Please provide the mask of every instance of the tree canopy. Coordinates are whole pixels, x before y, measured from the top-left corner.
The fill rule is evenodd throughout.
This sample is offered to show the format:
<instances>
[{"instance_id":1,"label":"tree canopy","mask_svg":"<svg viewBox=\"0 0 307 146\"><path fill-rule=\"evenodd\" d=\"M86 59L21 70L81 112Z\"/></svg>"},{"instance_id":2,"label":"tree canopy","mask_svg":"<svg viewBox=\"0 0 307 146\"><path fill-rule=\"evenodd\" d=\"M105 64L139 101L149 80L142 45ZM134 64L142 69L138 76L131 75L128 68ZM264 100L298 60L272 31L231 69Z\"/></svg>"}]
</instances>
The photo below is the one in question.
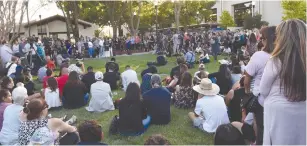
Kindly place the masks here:
<instances>
[{"instance_id":1,"label":"tree canopy","mask_svg":"<svg viewBox=\"0 0 307 146\"><path fill-rule=\"evenodd\" d=\"M282 19L284 20L291 19L295 18L300 19L306 22L306 1L304 0L295 0L297 1L291 0L283 0L282 3L283 11L283 15Z\"/></svg>"},{"instance_id":2,"label":"tree canopy","mask_svg":"<svg viewBox=\"0 0 307 146\"><path fill-rule=\"evenodd\" d=\"M232 27L236 26L236 25L233 18L228 11L223 11L221 16L220 17L220 23L223 28Z\"/></svg>"}]
</instances>

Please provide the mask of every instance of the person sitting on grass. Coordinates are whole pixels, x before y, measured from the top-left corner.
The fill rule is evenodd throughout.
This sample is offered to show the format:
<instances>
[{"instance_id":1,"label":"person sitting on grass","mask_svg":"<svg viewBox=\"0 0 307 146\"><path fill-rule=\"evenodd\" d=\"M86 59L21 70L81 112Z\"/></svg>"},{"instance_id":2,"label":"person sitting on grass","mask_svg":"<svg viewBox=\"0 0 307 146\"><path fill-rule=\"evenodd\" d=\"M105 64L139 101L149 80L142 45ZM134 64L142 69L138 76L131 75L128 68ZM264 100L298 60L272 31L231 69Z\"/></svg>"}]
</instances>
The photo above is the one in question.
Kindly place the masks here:
<instances>
[{"instance_id":1,"label":"person sitting on grass","mask_svg":"<svg viewBox=\"0 0 307 146\"><path fill-rule=\"evenodd\" d=\"M63 105L64 108L73 109L79 108L87 104L89 97L89 96L87 93L87 89L85 85L80 79L78 73L74 71L72 71L69 75L67 82L65 85L63 89L63 95L62 99Z\"/></svg>"},{"instance_id":2,"label":"person sitting on grass","mask_svg":"<svg viewBox=\"0 0 307 146\"><path fill-rule=\"evenodd\" d=\"M110 61L106 63L105 68L107 73L109 70L109 68L110 64L114 64L115 67L113 71L117 73L119 73L119 66L117 62L116 64L116 60L113 56Z\"/></svg>"},{"instance_id":3,"label":"person sitting on grass","mask_svg":"<svg viewBox=\"0 0 307 146\"><path fill-rule=\"evenodd\" d=\"M68 67L69 73L73 71L77 72L79 75L83 75L83 74L85 71L84 67L84 63L79 61L75 64L72 64Z\"/></svg>"},{"instance_id":4,"label":"person sitting on grass","mask_svg":"<svg viewBox=\"0 0 307 146\"><path fill-rule=\"evenodd\" d=\"M176 86L176 90L173 97L174 105L175 107L180 108L190 108L195 107L195 101L193 97L194 96L192 86L192 76L189 72L185 72L182 76L181 84Z\"/></svg>"},{"instance_id":5,"label":"person sitting on grass","mask_svg":"<svg viewBox=\"0 0 307 146\"><path fill-rule=\"evenodd\" d=\"M196 62L196 56L195 58L196 55L195 54L191 49L190 47L187 53L186 53L184 57L185 57L186 62L189 68L193 68L194 66L195 60Z\"/></svg>"},{"instance_id":6,"label":"person sitting on grass","mask_svg":"<svg viewBox=\"0 0 307 146\"><path fill-rule=\"evenodd\" d=\"M90 65L87 69L87 73L84 75L83 76L81 81L85 84L88 90L87 93L89 93L91 88L91 85L96 82L95 77L95 73L93 71L93 67L91 66Z\"/></svg>"},{"instance_id":7,"label":"person sitting on grass","mask_svg":"<svg viewBox=\"0 0 307 146\"><path fill-rule=\"evenodd\" d=\"M50 77L49 79L48 77L47 83L48 87L44 90L44 95L46 102L49 106L48 109L55 108L62 106L62 104L59 93L58 84L55 78L54 77Z\"/></svg>"},{"instance_id":8,"label":"person sitting on grass","mask_svg":"<svg viewBox=\"0 0 307 146\"><path fill-rule=\"evenodd\" d=\"M138 84L139 85L140 85L137 75L137 73L133 70L132 69L128 64L125 68L127 69L121 74L122 80L123 90L126 91L128 85L132 82L134 82Z\"/></svg>"},{"instance_id":9,"label":"person sitting on grass","mask_svg":"<svg viewBox=\"0 0 307 146\"><path fill-rule=\"evenodd\" d=\"M12 78L7 76L6 76L2 78L2 81L0 85L1 87L1 89L6 89L10 91L11 92L12 91L14 87L14 83Z\"/></svg>"},{"instance_id":10,"label":"person sitting on grass","mask_svg":"<svg viewBox=\"0 0 307 146\"><path fill-rule=\"evenodd\" d=\"M52 77L53 71L51 69L47 69L46 72L46 76L43 77L43 89L47 88L47 82L50 77Z\"/></svg>"},{"instance_id":11,"label":"person sitting on grass","mask_svg":"<svg viewBox=\"0 0 307 146\"><path fill-rule=\"evenodd\" d=\"M80 142L76 145L108 145L106 144L101 142L104 138L104 134L102 130L102 128L98 123L97 121L91 120L87 120L83 122L77 127L80 139Z\"/></svg>"},{"instance_id":12,"label":"person sitting on grass","mask_svg":"<svg viewBox=\"0 0 307 146\"><path fill-rule=\"evenodd\" d=\"M141 77L142 77L147 73L152 73L153 70L158 68L155 67L157 66L153 66L155 65L149 62L147 64L148 68L142 71L141 73Z\"/></svg>"},{"instance_id":13,"label":"person sitting on grass","mask_svg":"<svg viewBox=\"0 0 307 146\"><path fill-rule=\"evenodd\" d=\"M199 83L200 82L202 78L200 78L200 72L202 72L202 71L206 73L206 74L210 74L206 71L205 66L205 64L201 64L203 63L199 64L198 71L197 70L194 74L194 79L193 83L196 84L194 83Z\"/></svg>"},{"instance_id":14,"label":"person sitting on grass","mask_svg":"<svg viewBox=\"0 0 307 146\"><path fill-rule=\"evenodd\" d=\"M27 97L27 91L24 87L22 83L18 83L16 88L13 90L12 95L13 104L11 104L5 108L5 110L3 114L3 124L0 134L0 143L3 145L15 145L18 141L18 135L19 129L21 122L19 118L20 112L22 111L25 100Z\"/></svg>"},{"instance_id":15,"label":"person sitting on grass","mask_svg":"<svg viewBox=\"0 0 307 146\"><path fill-rule=\"evenodd\" d=\"M231 78L232 82L232 86L237 82L239 81L242 76L241 67L237 65L238 66L234 66L232 69Z\"/></svg>"},{"instance_id":16,"label":"person sitting on grass","mask_svg":"<svg viewBox=\"0 0 307 146\"><path fill-rule=\"evenodd\" d=\"M104 112L109 110L113 110L115 109L114 106L112 99L112 93L110 85L107 83L103 82L103 79L104 77L102 72L96 72L95 74L95 78L96 82L91 85L91 91L90 89L91 99L88 107L86 107L86 110L90 112Z\"/></svg>"},{"instance_id":17,"label":"person sitting on grass","mask_svg":"<svg viewBox=\"0 0 307 146\"><path fill-rule=\"evenodd\" d=\"M77 132L76 134L77 129L64 122L58 118L47 118L48 112L48 105L44 99L40 98L36 98L29 101L25 106L22 113L20 115L21 124L19 129L18 140L18 145L56 145L59 137L59 133L68 133L60 139L60 145L63 144L61 141L69 138L70 145L76 144L79 138Z\"/></svg>"},{"instance_id":18,"label":"person sitting on grass","mask_svg":"<svg viewBox=\"0 0 307 146\"><path fill-rule=\"evenodd\" d=\"M47 68L53 70L56 68L55 65L54 61L51 60L50 56L46 56Z\"/></svg>"},{"instance_id":19,"label":"person sitting on grass","mask_svg":"<svg viewBox=\"0 0 307 146\"><path fill-rule=\"evenodd\" d=\"M204 52L199 56L199 62L205 64L205 63L209 63L210 62L210 58L206 50L202 51Z\"/></svg>"},{"instance_id":20,"label":"person sitting on grass","mask_svg":"<svg viewBox=\"0 0 307 146\"><path fill-rule=\"evenodd\" d=\"M210 79L206 78L202 79L200 84L193 87L194 88L192 89L198 93L198 98L194 112L191 112L188 114L190 119L192 120L194 126L198 128L207 133L215 133L218 126L222 124L226 124L229 123L229 119L227 113L227 108L224 101L223 97L217 95L219 92L219 88L217 84L212 83Z\"/></svg>"},{"instance_id":21,"label":"person sitting on grass","mask_svg":"<svg viewBox=\"0 0 307 146\"><path fill-rule=\"evenodd\" d=\"M104 77L103 81L109 84L111 88L111 90L117 90L118 88L118 81L120 80L120 76L117 72L113 71L115 70L115 64L110 64L109 67L109 71L104 73Z\"/></svg>"},{"instance_id":22,"label":"person sitting on grass","mask_svg":"<svg viewBox=\"0 0 307 146\"><path fill-rule=\"evenodd\" d=\"M69 73L68 68L66 68L64 67L61 71L61 76L57 78L58 86L60 94L60 96L61 98L63 94L63 90L65 85L66 84L69 77Z\"/></svg>"},{"instance_id":23,"label":"person sitting on grass","mask_svg":"<svg viewBox=\"0 0 307 146\"><path fill-rule=\"evenodd\" d=\"M152 89L151 89L143 94L143 96L145 107L147 110L148 115L152 118L151 124L162 125L168 124L170 122L171 118L170 112L171 94L165 87L162 87L161 79L159 75L155 74L151 76L151 83Z\"/></svg>"},{"instance_id":24,"label":"person sitting on grass","mask_svg":"<svg viewBox=\"0 0 307 146\"><path fill-rule=\"evenodd\" d=\"M126 94L124 98L120 100L118 104L119 108L119 123L118 127L119 129L119 133L122 135L133 136L137 136L145 132L145 131L149 126L151 118L150 116L146 115L146 110L144 106L143 102L141 99L141 95L139 85L135 83L130 83L127 88Z\"/></svg>"},{"instance_id":25,"label":"person sitting on grass","mask_svg":"<svg viewBox=\"0 0 307 146\"><path fill-rule=\"evenodd\" d=\"M220 90L220 92L219 93L223 95L227 94L230 89L231 89L232 85L231 73L227 65L225 64L221 64L219 68L219 71L214 73L212 73L208 75L209 79L214 80L216 80L216 84L219 86Z\"/></svg>"},{"instance_id":26,"label":"person sitting on grass","mask_svg":"<svg viewBox=\"0 0 307 146\"><path fill-rule=\"evenodd\" d=\"M245 123L235 122L234 122L227 124L223 124L218 127L215 134L214 139L214 145L253 145L253 144L255 140L255 133L252 127L249 125ZM248 143L245 142L247 141Z\"/></svg>"},{"instance_id":27,"label":"person sitting on grass","mask_svg":"<svg viewBox=\"0 0 307 146\"><path fill-rule=\"evenodd\" d=\"M180 65L185 63L185 58L183 57L178 57L177 60L177 66L172 68L170 74L171 79L173 80L176 73L180 72Z\"/></svg>"},{"instance_id":28,"label":"person sitting on grass","mask_svg":"<svg viewBox=\"0 0 307 146\"><path fill-rule=\"evenodd\" d=\"M44 80L45 75L46 77L46 72L47 70L46 65L43 61L41 65L41 66L38 71L37 77L39 82L42 83Z\"/></svg>"},{"instance_id":29,"label":"person sitting on grass","mask_svg":"<svg viewBox=\"0 0 307 146\"><path fill-rule=\"evenodd\" d=\"M152 88L150 83L151 77L152 75L157 73L157 68L155 66L151 66L150 68L149 66L149 71L145 74L142 76L142 82L140 88L141 88L141 92L142 94L148 91Z\"/></svg>"},{"instance_id":30,"label":"person sitting on grass","mask_svg":"<svg viewBox=\"0 0 307 146\"><path fill-rule=\"evenodd\" d=\"M171 144L165 137L160 134L154 134L156 135L152 135L145 141L144 145L171 145Z\"/></svg>"}]
</instances>

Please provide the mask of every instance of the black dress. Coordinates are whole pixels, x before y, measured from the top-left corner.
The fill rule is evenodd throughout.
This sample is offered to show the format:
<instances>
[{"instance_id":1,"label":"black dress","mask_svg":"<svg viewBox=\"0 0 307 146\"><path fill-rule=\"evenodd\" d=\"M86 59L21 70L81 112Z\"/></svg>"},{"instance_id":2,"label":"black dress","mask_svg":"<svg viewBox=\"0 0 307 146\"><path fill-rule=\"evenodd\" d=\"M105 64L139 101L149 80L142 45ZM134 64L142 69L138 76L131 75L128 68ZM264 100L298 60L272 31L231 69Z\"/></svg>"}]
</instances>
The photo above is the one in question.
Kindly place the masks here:
<instances>
[{"instance_id":1,"label":"black dress","mask_svg":"<svg viewBox=\"0 0 307 146\"><path fill-rule=\"evenodd\" d=\"M120 77L118 73L114 72L106 72L105 74L104 72L104 77L103 81L109 84L111 88L111 90L116 90L118 88L117 83L118 80L120 80Z\"/></svg>"},{"instance_id":2,"label":"black dress","mask_svg":"<svg viewBox=\"0 0 307 146\"><path fill-rule=\"evenodd\" d=\"M231 78L227 78L223 75L222 75L218 72L214 73L212 73L208 75L208 78L216 78L217 82L216 80L216 84L220 87L220 91L219 93L223 95L225 95L229 92L232 87L232 82Z\"/></svg>"},{"instance_id":3,"label":"black dress","mask_svg":"<svg viewBox=\"0 0 307 146\"><path fill-rule=\"evenodd\" d=\"M241 101L241 98L244 97L245 93L245 89L243 88L238 89L234 90L234 95L232 99L229 104L228 108L229 112L229 117L231 122L236 121L237 121L241 122L242 116L242 110L240 105Z\"/></svg>"}]
</instances>

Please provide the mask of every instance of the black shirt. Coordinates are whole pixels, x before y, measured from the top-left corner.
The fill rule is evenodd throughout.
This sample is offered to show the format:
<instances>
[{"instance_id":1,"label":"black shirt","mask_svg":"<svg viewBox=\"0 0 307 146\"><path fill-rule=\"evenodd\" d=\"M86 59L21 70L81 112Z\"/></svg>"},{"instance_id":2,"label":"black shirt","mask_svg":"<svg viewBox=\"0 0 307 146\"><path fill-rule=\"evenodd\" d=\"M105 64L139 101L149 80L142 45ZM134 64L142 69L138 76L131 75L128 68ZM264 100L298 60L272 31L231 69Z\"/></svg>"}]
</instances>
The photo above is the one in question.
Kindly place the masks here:
<instances>
[{"instance_id":1,"label":"black shirt","mask_svg":"<svg viewBox=\"0 0 307 146\"><path fill-rule=\"evenodd\" d=\"M85 105L86 103L84 99L85 94L87 93L87 89L84 83L80 81L73 83L71 83L67 82L64 87L63 90L63 104L64 108L75 109L75 108L79 108Z\"/></svg>"},{"instance_id":2,"label":"black shirt","mask_svg":"<svg viewBox=\"0 0 307 146\"><path fill-rule=\"evenodd\" d=\"M146 69L141 72L141 77L142 77L147 73L151 73L151 69L149 68Z\"/></svg>"},{"instance_id":3,"label":"black shirt","mask_svg":"<svg viewBox=\"0 0 307 146\"><path fill-rule=\"evenodd\" d=\"M173 80L173 76L174 76L176 72L180 72L180 66L179 65L173 68L172 69L170 75L170 76Z\"/></svg>"},{"instance_id":4,"label":"black shirt","mask_svg":"<svg viewBox=\"0 0 307 146\"><path fill-rule=\"evenodd\" d=\"M170 112L171 94L166 88L162 87L158 88L154 88L148 91L143 94L144 104L146 108L147 112L148 115L152 117L151 124L153 124L162 125L167 124L170 122L171 118Z\"/></svg>"},{"instance_id":5,"label":"black shirt","mask_svg":"<svg viewBox=\"0 0 307 146\"><path fill-rule=\"evenodd\" d=\"M109 72L109 66L110 64L114 64L115 65L115 69L114 72L119 72L119 65L115 62L107 62L105 66L106 70L106 72Z\"/></svg>"},{"instance_id":6,"label":"black shirt","mask_svg":"<svg viewBox=\"0 0 307 146\"><path fill-rule=\"evenodd\" d=\"M224 95L228 93L232 87L232 81L230 76L230 78L226 78L225 75L222 75L218 72L214 73L212 73L208 75L208 78L216 78L217 82L216 80L216 84L220 87L220 91L219 93Z\"/></svg>"},{"instance_id":7,"label":"black shirt","mask_svg":"<svg viewBox=\"0 0 307 146\"><path fill-rule=\"evenodd\" d=\"M142 120L146 118L146 111L145 109L142 101L129 101L124 98L119 103L119 132L122 133L138 133L143 131L144 129L144 127L142 123Z\"/></svg>"},{"instance_id":8,"label":"black shirt","mask_svg":"<svg viewBox=\"0 0 307 146\"><path fill-rule=\"evenodd\" d=\"M27 90L27 92L28 96L33 95L35 90L35 84L31 81L30 81L26 83L25 82L24 86Z\"/></svg>"},{"instance_id":9,"label":"black shirt","mask_svg":"<svg viewBox=\"0 0 307 146\"><path fill-rule=\"evenodd\" d=\"M117 83L118 80L120 80L120 77L118 73L116 72L107 72L103 74L105 75L104 76L103 81L109 84L111 88L111 90L116 90L118 88Z\"/></svg>"},{"instance_id":10,"label":"black shirt","mask_svg":"<svg viewBox=\"0 0 307 146\"><path fill-rule=\"evenodd\" d=\"M88 90L87 91L88 94L90 92L90 88L92 84L96 82L95 77L95 73L93 72L89 72L82 77L82 81L85 85Z\"/></svg>"},{"instance_id":11,"label":"black shirt","mask_svg":"<svg viewBox=\"0 0 307 146\"><path fill-rule=\"evenodd\" d=\"M239 88L241 89L234 90L234 95L231 101L230 102L228 107L230 120L231 122L236 121L237 121L241 122L242 116L242 112L240 104L241 104L241 99L245 94L245 89L243 88Z\"/></svg>"}]
</instances>

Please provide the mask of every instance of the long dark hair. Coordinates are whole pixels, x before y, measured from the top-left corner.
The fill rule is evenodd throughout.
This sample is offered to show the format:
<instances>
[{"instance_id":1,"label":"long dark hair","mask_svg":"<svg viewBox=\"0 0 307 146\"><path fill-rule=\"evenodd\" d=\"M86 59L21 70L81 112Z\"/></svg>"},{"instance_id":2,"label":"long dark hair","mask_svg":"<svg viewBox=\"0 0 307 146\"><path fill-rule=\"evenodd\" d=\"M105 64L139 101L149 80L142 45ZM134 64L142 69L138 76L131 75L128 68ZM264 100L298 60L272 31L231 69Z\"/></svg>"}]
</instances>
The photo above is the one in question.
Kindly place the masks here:
<instances>
[{"instance_id":1,"label":"long dark hair","mask_svg":"<svg viewBox=\"0 0 307 146\"><path fill-rule=\"evenodd\" d=\"M56 79L53 77L49 77L51 78L48 78L47 82L49 87L52 92L56 92L57 88L58 88L58 84Z\"/></svg>"},{"instance_id":2,"label":"long dark hair","mask_svg":"<svg viewBox=\"0 0 307 146\"><path fill-rule=\"evenodd\" d=\"M296 19L290 19L292 20L287 20L281 23L277 28L277 33L276 46L272 54L273 59L274 57L274 62L281 61L281 67L279 71L279 76L281 80L280 85L282 87L284 87L284 93L288 100L293 102L302 101L306 101L306 25L303 21Z\"/></svg>"},{"instance_id":3,"label":"long dark hair","mask_svg":"<svg viewBox=\"0 0 307 146\"><path fill-rule=\"evenodd\" d=\"M275 32L276 30L276 26L268 26L270 27L265 27L260 30L260 31L262 35L262 41L266 41L266 43L263 49L263 51L267 52L268 53L272 53L272 52L274 49L274 43L276 36Z\"/></svg>"},{"instance_id":4,"label":"long dark hair","mask_svg":"<svg viewBox=\"0 0 307 146\"><path fill-rule=\"evenodd\" d=\"M225 77L227 79L231 79L231 72L226 64L221 64L219 68L219 73L220 75Z\"/></svg>"},{"instance_id":5,"label":"long dark hair","mask_svg":"<svg viewBox=\"0 0 307 146\"><path fill-rule=\"evenodd\" d=\"M80 81L79 74L75 71L73 71L69 73L69 77L68 78L67 83L79 83Z\"/></svg>"},{"instance_id":6,"label":"long dark hair","mask_svg":"<svg viewBox=\"0 0 307 146\"><path fill-rule=\"evenodd\" d=\"M3 78L1 84L1 89L6 89L11 90L7 87L9 84L10 83L13 81L10 77L6 76L4 77Z\"/></svg>"},{"instance_id":7,"label":"long dark hair","mask_svg":"<svg viewBox=\"0 0 307 146\"><path fill-rule=\"evenodd\" d=\"M250 37L249 38L250 43L255 43L253 44L257 43L257 41L256 37L254 33L251 33Z\"/></svg>"},{"instance_id":8,"label":"long dark hair","mask_svg":"<svg viewBox=\"0 0 307 146\"><path fill-rule=\"evenodd\" d=\"M180 85L182 87L191 87L192 85L192 75L188 72L184 72L182 75Z\"/></svg>"},{"instance_id":9,"label":"long dark hair","mask_svg":"<svg viewBox=\"0 0 307 146\"><path fill-rule=\"evenodd\" d=\"M131 83L127 86L126 94L124 100L131 101L129 102L134 102L141 101L141 91L139 85L136 83L133 82Z\"/></svg>"}]
</instances>

